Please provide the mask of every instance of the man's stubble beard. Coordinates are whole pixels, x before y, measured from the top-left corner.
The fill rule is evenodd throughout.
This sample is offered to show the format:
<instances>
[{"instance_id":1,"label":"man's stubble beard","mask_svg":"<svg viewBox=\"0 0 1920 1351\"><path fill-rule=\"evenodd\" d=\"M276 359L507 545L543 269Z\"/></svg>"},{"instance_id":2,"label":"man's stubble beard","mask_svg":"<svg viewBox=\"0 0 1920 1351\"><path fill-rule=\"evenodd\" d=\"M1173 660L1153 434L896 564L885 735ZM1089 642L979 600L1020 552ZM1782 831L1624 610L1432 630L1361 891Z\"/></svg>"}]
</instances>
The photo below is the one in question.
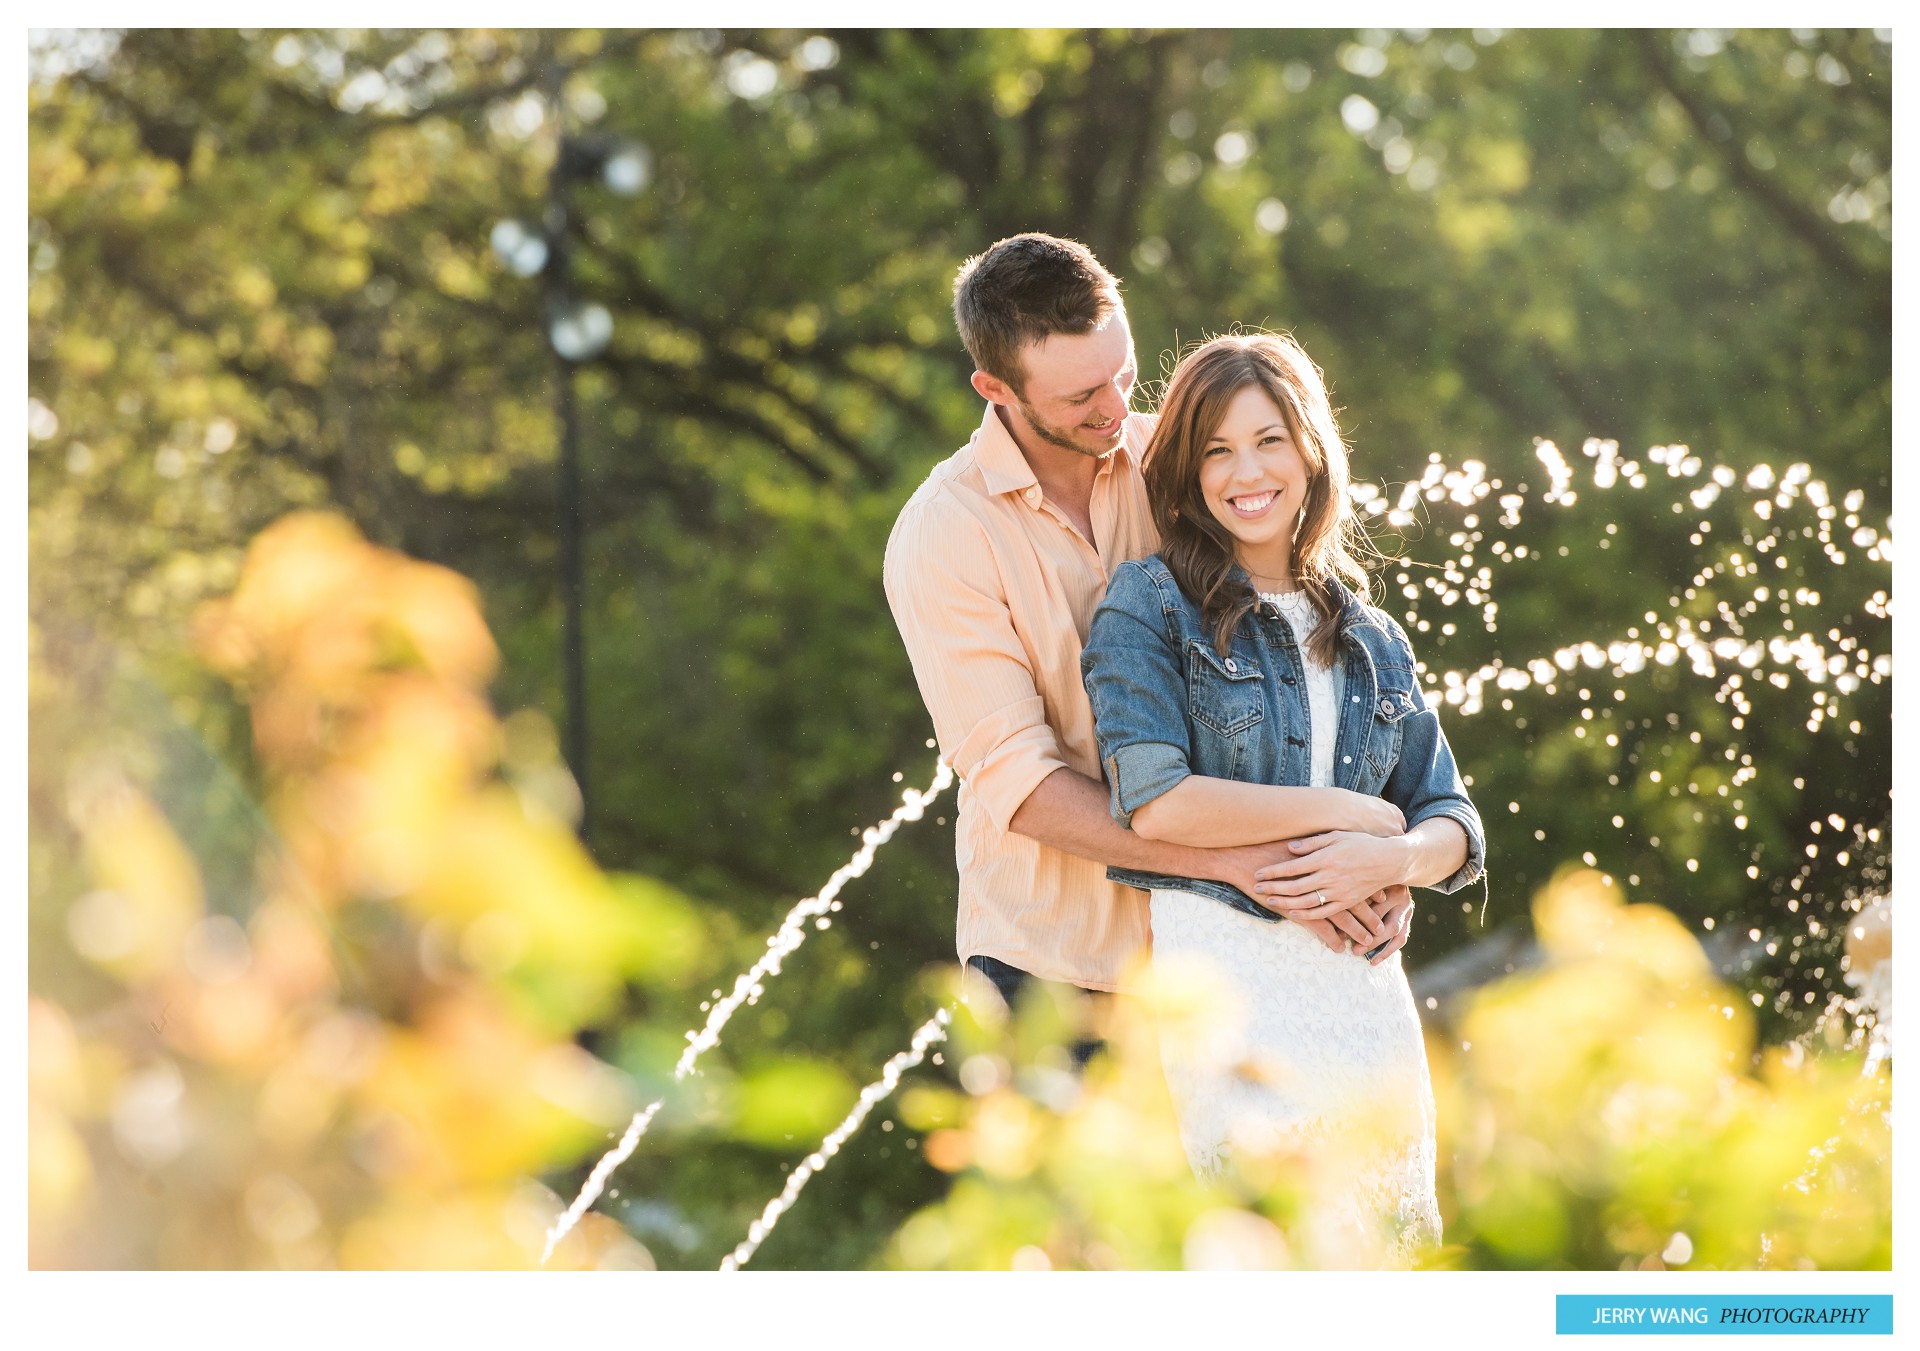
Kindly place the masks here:
<instances>
[{"instance_id":1,"label":"man's stubble beard","mask_svg":"<svg viewBox=\"0 0 1920 1351\"><path fill-rule=\"evenodd\" d=\"M1104 459L1120 444L1117 439L1111 444L1100 449L1091 449L1075 440L1070 433L1062 432L1043 421L1022 401L1018 406L1019 415L1026 426L1036 437L1050 445L1079 454L1091 459ZM1116 421L1124 423L1124 416Z\"/></svg>"}]
</instances>

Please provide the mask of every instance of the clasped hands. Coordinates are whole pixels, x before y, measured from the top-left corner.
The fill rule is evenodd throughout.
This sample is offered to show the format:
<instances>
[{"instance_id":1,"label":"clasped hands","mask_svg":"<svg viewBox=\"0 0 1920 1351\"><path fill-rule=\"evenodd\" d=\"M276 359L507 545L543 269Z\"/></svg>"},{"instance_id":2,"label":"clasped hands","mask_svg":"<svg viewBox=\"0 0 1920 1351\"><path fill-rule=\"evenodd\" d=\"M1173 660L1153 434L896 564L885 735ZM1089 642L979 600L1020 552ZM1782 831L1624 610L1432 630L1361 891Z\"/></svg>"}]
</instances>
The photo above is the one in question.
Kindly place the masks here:
<instances>
[{"instance_id":1,"label":"clasped hands","mask_svg":"<svg viewBox=\"0 0 1920 1351\"><path fill-rule=\"evenodd\" d=\"M1307 928L1333 951L1371 953L1370 961L1377 966L1403 947L1408 937L1413 903L1407 882L1409 858L1403 817L1399 809L1382 799L1355 794L1353 829L1329 831L1288 841L1284 846L1291 856L1255 869L1252 897L1262 905Z\"/></svg>"}]
</instances>

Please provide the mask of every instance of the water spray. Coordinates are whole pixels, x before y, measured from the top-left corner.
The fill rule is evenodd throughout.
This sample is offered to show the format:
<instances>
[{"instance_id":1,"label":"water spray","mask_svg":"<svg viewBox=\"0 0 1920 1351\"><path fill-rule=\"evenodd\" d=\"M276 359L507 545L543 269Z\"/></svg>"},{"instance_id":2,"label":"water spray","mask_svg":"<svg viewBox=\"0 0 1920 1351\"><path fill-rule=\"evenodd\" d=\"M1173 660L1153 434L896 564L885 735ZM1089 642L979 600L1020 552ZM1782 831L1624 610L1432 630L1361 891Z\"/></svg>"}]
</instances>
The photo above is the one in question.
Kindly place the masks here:
<instances>
[{"instance_id":1,"label":"water spray","mask_svg":"<svg viewBox=\"0 0 1920 1351\"><path fill-rule=\"evenodd\" d=\"M732 992L714 1004L702 1029L686 1033L688 1045L675 1066L673 1078L676 1083L691 1074L700 1056L718 1044L723 1027L742 1004L756 1002L764 990L764 980L780 972L784 960L804 943L809 919L821 930L830 925L829 912L841 909L837 896L844 886L868 871L878 850L904 823L921 819L926 807L953 783L952 767L940 760L934 778L925 790L906 789L902 803L886 820L863 831L861 848L831 876L820 892L797 903L767 943L767 952L737 979ZM541 1260L544 1266L559 1243L598 1199L610 1175L631 1155L665 1100L654 1101L633 1117L620 1141L597 1162L576 1198L549 1229Z\"/></svg>"},{"instance_id":2,"label":"water spray","mask_svg":"<svg viewBox=\"0 0 1920 1351\"><path fill-rule=\"evenodd\" d=\"M744 1265L771 1232L781 1215L791 1206L808 1180L834 1157L847 1139L858 1129L873 1106L891 1094L903 1073L921 1062L930 1046L945 1039L950 1018L949 1010L942 1008L915 1032L908 1049L893 1056L883 1068L882 1077L862 1090L852 1111L790 1175L780 1194L768 1203L760 1217L749 1226L748 1236L720 1264L719 1271L733 1271Z\"/></svg>"}]
</instances>

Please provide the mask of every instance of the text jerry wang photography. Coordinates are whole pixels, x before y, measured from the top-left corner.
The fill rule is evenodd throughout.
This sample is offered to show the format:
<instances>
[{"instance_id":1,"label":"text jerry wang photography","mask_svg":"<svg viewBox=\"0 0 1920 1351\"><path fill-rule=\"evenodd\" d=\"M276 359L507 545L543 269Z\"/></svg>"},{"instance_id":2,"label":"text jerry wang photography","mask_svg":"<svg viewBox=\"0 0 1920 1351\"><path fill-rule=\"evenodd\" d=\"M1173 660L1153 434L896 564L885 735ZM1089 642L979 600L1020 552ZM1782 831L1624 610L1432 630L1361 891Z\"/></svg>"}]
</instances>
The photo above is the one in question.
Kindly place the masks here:
<instances>
[{"instance_id":1,"label":"text jerry wang photography","mask_svg":"<svg viewBox=\"0 0 1920 1351\"><path fill-rule=\"evenodd\" d=\"M1553 1271L1567 1299L1632 1288L1600 1273L1726 1273L1719 1301L1772 1291L1731 1274L1876 1273L1822 1295L1885 1290L1892 1261L1892 32L1884 29L563 29L32 29L28 37L27 1265L50 1270Z\"/></svg>"}]
</instances>

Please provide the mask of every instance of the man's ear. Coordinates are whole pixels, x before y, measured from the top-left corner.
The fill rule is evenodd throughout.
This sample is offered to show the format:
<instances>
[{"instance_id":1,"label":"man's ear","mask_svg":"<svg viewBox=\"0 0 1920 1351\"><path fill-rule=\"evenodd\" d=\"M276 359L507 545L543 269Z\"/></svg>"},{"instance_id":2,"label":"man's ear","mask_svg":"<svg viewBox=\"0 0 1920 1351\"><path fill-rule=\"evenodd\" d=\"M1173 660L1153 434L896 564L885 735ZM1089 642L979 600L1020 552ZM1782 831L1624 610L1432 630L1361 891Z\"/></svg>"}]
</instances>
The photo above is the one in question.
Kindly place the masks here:
<instances>
[{"instance_id":1,"label":"man's ear","mask_svg":"<svg viewBox=\"0 0 1920 1351\"><path fill-rule=\"evenodd\" d=\"M1021 398L1006 382L984 370L976 370L971 377L971 385L982 397L993 403L1009 407L1017 407Z\"/></svg>"}]
</instances>

